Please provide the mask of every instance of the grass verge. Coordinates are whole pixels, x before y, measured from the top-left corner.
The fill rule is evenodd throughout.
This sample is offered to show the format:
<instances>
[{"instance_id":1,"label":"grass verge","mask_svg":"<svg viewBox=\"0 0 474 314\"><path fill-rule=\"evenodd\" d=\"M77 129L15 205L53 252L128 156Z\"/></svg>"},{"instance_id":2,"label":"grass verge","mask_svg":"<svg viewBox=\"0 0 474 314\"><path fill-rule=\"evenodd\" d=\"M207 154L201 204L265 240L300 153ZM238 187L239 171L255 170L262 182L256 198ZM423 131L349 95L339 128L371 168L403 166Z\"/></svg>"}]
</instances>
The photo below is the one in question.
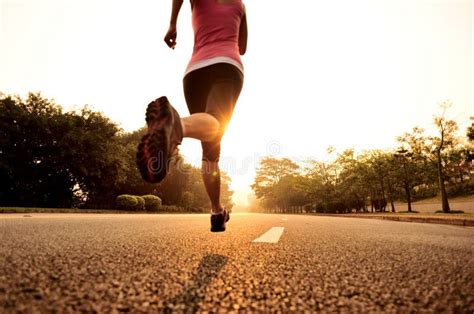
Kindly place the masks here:
<instances>
[{"instance_id":1,"label":"grass verge","mask_svg":"<svg viewBox=\"0 0 474 314\"><path fill-rule=\"evenodd\" d=\"M138 212L124 211L115 210L97 209L85 209L63 208L36 208L14 207L0 207L0 214L3 213L110 213L114 214L127 213L136 213Z\"/></svg>"},{"instance_id":2,"label":"grass verge","mask_svg":"<svg viewBox=\"0 0 474 314\"><path fill-rule=\"evenodd\" d=\"M134 211L129 211L109 209L86 209L64 208L37 208L15 207L0 207L0 214L17 213L22 213L26 214L35 213L84 213L107 214L204 214L200 212L172 211Z\"/></svg>"},{"instance_id":3,"label":"grass verge","mask_svg":"<svg viewBox=\"0 0 474 314\"><path fill-rule=\"evenodd\" d=\"M447 213L442 211L443 210L439 210L434 213L439 214L463 214L466 212L459 210L451 210L448 212Z\"/></svg>"}]
</instances>

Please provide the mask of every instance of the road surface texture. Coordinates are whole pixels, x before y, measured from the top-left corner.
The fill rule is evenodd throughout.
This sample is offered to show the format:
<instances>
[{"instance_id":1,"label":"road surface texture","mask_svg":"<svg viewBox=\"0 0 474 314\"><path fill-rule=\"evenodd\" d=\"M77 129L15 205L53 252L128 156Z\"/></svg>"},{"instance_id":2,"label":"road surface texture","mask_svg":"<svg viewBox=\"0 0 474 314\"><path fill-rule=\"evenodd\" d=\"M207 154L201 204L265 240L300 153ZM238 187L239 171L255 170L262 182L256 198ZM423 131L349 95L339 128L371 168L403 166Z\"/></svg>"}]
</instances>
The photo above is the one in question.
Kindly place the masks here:
<instances>
[{"instance_id":1,"label":"road surface texture","mask_svg":"<svg viewBox=\"0 0 474 314\"><path fill-rule=\"evenodd\" d=\"M205 215L156 215L58 214L5 214L0 216L0 312L180 312L298 312L302 311L401 312L425 310L439 312L458 312L473 313L474 307L474 228L376 220L296 215L234 214L225 233L209 233L209 217ZM275 236L276 243L254 242L258 238L262 241Z\"/></svg>"}]
</instances>

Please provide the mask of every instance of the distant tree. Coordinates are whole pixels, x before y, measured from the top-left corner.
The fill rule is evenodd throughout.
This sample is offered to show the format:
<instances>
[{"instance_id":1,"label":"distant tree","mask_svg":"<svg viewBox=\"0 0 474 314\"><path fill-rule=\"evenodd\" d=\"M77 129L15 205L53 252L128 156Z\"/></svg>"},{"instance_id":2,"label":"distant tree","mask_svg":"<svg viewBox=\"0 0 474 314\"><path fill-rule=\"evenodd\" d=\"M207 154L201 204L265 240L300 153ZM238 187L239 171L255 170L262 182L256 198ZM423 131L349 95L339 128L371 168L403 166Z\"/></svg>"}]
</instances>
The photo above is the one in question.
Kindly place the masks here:
<instances>
[{"instance_id":1,"label":"distant tree","mask_svg":"<svg viewBox=\"0 0 474 314\"><path fill-rule=\"evenodd\" d=\"M427 148L427 139L422 128L414 127L412 132L408 132L396 139L400 142L400 147L394 155L398 171L394 173L397 183L403 188L408 206L408 211L412 212L412 195L413 191L416 187L428 184L433 181L435 167L432 161L426 154Z\"/></svg>"},{"instance_id":2,"label":"distant tree","mask_svg":"<svg viewBox=\"0 0 474 314\"><path fill-rule=\"evenodd\" d=\"M461 145L459 140L456 135L458 128L457 123L453 120L446 119L446 112L452 104L448 101L441 103L442 113L434 118L434 123L438 131L436 135L432 136L426 136L422 129L416 128L411 134L407 133L400 138L402 146L408 149L409 153L413 156L412 160L417 160L423 166L420 173L424 175L425 179L424 184L430 185L434 182L438 189L441 199L443 211L448 213L450 210L446 185L451 181L456 186L456 177L458 177L462 183L469 168L463 160L463 156L467 156L466 148Z\"/></svg>"},{"instance_id":3,"label":"distant tree","mask_svg":"<svg viewBox=\"0 0 474 314\"><path fill-rule=\"evenodd\" d=\"M255 180L252 188L257 198L264 199L267 206L277 205L277 201L274 189L284 177L295 175L299 169L299 166L288 158L279 159L272 157L267 157L262 159L257 170Z\"/></svg>"},{"instance_id":4,"label":"distant tree","mask_svg":"<svg viewBox=\"0 0 474 314\"><path fill-rule=\"evenodd\" d=\"M466 135L468 140L467 151L466 150L467 156L467 161L470 162L474 161L474 117L471 117L472 124L467 129Z\"/></svg>"},{"instance_id":5,"label":"distant tree","mask_svg":"<svg viewBox=\"0 0 474 314\"><path fill-rule=\"evenodd\" d=\"M194 197L193 193L187 191L183 193L183 197L182 201L183 207L187 208L185 209L189 209L193 208L194 202Z\"/></svg>"},{"instance_id":6,"label":"distant tree","mask_svg":"<svg viewBox=\"0 0 474 314\"><path fill-rule=\"evenodd\" d=\"M348 149L339 154L335 162L339 165L340 170L339 179L339 188L342 193L341 198L347 204L347 208L351 210L353 209L360 210L366 210L365 206L366 200L370 195L372 190L372 179L373 175L369 168L369 164L364 156L357 156L353 149Z\"/></svg>"},{"instance_id":7,"label":"distant tree","mask_svg":"<svg viewBox=\"0 0 474 314\"><path fill-rule=\"evenodd\" d=\"M449 212L450 210L446 188L446 178L445 174L446 156L445 152L455 147L456 138L455 134L458 129L457 123L453 120L449 120L445 117L446 111L452 105L448 100L440 104L442 110L442 114L434 118L434 122L439 132L437 136L433 136L429 138L431 146L431 152L434 154L436 162L439 188L441 194L442 206L443 212Z\"/></svg>"},{"instance_id":8,"label":"distant tree","mask_svg":"<svg viewBox=\"0 0 474 314\"><path fill-rule=\"evenodd\" d=\"M83 108L79 113L65 113L73 122L71 131L65 134L60 142L61 146L60 151L66 158L64 166L70 169L80 188L87 196L87 200L85 206L89 208L111 208L114 200L118 194L117 189L126 179L126 174L127 166L125 158L125 150L120 144L118 135L120 130L117 126L101 113L94 112L87 108Z\"/></svg>"},{"instance_id":9,"label":"distant tree","mask_svg":"<svg viewBox=\"0 0 474 314\"><path fill-rule=\"evenodd\" d=\"M394 157L391 152L379 150L371 150L364 153L360 158L366 165L366 177L370 182L374 182L371 189L371 201L372 208L376 203L377 205L390 203L392 212L395 212L394 199L396 184L394 177L394 173L396 170ZM388 202L386 201L388 196Z\"/></svg>"},{"instance_id":10,"label":"distant tree","mask_svg":"<svg viewBox=\"0 0 474 314\"><path fill-rule=\"evenodd\" d=\"M384 160L386 168L388 172L386 179L387 184L389 201L391 206L391 211L394 212L396 211L394 203L396 195L396 174L398 170L397 165L396 159L393 152L388 150L385 154Z\"/></svg>"},{"instance_id":11,"label":"distant tree","mask_svg":"<svg viewBox=\"0 0 474 314\"><path fill-rule=\"evenodd\" d=\"M461 195L469 192L471 188L470 183L471 178L471 174L473 170L473 164L468 159L469 153L469 149L462 144L450 150L445 156L444 175L451 188L448 194Z\"/></svg>"},{"instance_id":12,"label":"distant tree","mask_svg":"<svg viewBox=\"0 0 474 314\"><path fill-rule=\"evenodd\" d=\"M176 160L170 164L170 170L167 175L163 181L156 185L156 189L159 197L163 199L162 200L164 205L174 205L183 206L183 193L187 190L183 187L191 185L189 182L191 176L199 177L193 171L192 166L186 163L182 157L183 156L178 156ZM201 193L204 193L204 187L202 187ZM193 194L197 195L197 188Z\"/></svg>"},{"instance_id":13,"label":"distant tree","mask_svg":"<svg viewBox=\"0 0 474 314\"><path fill-rule=\"evenodd\" d=\"M474 121L471 125L471 126L468 127L467 132L466 134L469 141L474 141ZM474 120L474 117L471 117L471 120Z\"/></svg>"},{"instance_id":14,"label":"distant tree","mask_svg":"<svg viewBox=\"0 0 474 314\"><path fill-rule=\"evenodd\" d=\"M281 179L287 176L292 175L297 173L299 166L289 159L287 158L280 159L272 157L266 157L261 160L255 177L255 182L252 186L256 196L260 198L270 195L272 187L279 183Z\"/></svg>"},{"instance_id":15,"label":"distant tree","mask_svg":"<svg viewBox=\"0 0 474 314\"><path fill-rule=\"evenodd\" d=\"M296 212L300 211L303 206L308 203L308 199L303 191L300 187L302 177L297 175L288 175L288 176L281 178L279 182L272 188L273 192L274 202L277 208L284 212Z\"/></svg>"},{"instance_id":16,"label":"distant tree","mask_svg":"<svg viewBox=\"0 0 474 314\"><path fill-rule=\"evenodd\" d=\"M338 163L321 162L314 160L309 160L304 171L304 178L300 180L301 182L301 189L306 195L309 201L312 202L315 207L321 206L325 208L335 201L340 199L343 188L341 184L340 175L341 170Z\"/></svg>"},{"instance_id":17,"label":"distant tree","mask_svg":"<svg viewBox=\"0 0 474 314\"><path fill-rule=\"evenodd\" d=\"M221 189L220 194L221 202L225 208L229 209L233 209L232 208L234 204L232 198L234 193L230 188L231 183L232 181L229 175L225 172L221 170Z\"/></svg>"},{"instance_id":18,"label":"distant tree","mask_svg":"<svg viewBox=\"0 0 474 314\"><path fill-rule=\"evenodd\" d=\"M145 127L130 133L123 133L118 136L118 148L122 150L123 157L125 164L125 180L121 181L116 190L118 194L147 195L157 195L157 185L149 183L142 179L136 165L136 154L138 143L146 131Z\"/></svg>"}]
</instances>

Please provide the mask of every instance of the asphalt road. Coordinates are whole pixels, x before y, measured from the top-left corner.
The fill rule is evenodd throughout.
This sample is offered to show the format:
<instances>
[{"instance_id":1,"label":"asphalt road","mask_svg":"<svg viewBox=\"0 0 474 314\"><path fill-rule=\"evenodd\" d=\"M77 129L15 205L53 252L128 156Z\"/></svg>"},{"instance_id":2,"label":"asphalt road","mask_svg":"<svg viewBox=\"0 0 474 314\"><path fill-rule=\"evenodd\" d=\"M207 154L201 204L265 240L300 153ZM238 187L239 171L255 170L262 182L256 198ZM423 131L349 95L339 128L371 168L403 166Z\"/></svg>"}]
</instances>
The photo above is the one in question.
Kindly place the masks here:
<instances>
[{"instance_id":1,"label":"asphalt road","mask_svg":"<svg viewBox=\"0 0 474 314\"><path fill-rule=\"evenodd\" d=\"M5 214L0 216L0 312L142 312L171 311L248 312L350 311L363 312L371 311L400 312L424 310L473 313L474 309L474 228L346 218L312 216L251 214L233 215L225 233L214 234L209 232L209 217L205 215L124 215L88 214ZM252 242L273 227L284 227L282 236L276 244Z\"/></svg>"}]
</instances>

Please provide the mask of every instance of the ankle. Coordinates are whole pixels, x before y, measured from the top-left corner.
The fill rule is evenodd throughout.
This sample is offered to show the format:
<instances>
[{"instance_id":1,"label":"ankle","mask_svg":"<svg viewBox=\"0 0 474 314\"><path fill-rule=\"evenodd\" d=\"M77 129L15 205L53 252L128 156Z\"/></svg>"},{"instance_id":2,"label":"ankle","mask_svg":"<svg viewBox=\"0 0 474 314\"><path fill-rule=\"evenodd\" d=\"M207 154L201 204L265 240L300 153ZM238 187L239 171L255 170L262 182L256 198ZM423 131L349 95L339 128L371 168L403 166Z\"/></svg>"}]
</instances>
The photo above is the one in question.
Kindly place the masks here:
<instances>
[{"instance_id":1,"label":"ankle","mask_svg":"<svg viewBox=\"0 0 474 314\"><path fill-rule=\"evenodd\" d=\"M223 212L224 210L225 209L221 206L217 207L212 207L211 212L211 214L219 214Z\"/></svg>"}]
</instances>

